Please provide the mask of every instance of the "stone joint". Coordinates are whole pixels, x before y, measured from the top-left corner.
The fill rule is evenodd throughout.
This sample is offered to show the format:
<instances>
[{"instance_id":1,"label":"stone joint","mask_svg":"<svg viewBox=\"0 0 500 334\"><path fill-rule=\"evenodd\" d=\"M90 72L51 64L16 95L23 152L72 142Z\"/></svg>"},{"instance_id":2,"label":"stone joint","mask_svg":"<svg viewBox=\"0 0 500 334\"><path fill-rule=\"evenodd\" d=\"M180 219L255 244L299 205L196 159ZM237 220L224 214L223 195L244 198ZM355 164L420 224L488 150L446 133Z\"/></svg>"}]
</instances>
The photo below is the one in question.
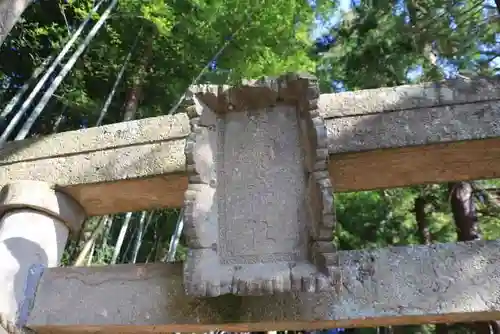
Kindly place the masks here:
<instances>
[{"instance_id":1,"label":"stone joint","mask_svg":"<svg viewBox=\"0 0 500 334\"><path fill-rule=\"evenodd\" d=\"M306 199L309 211L310 231L310 256L313 263L326 277L328 286L337 286L336 279L333 274L338 264L336 248L333 244L333 237L336 225L336 217L334 203L333 188L329 177L328 166L329 161L328 144L328 133L325 122L318 109L318 102L320 94L318 82L315 78L309 77L296 81L296 85L300 85L300 88L296 88L302 99L298 106L301 129L301 142L303 146L305 168L308 174Z\"/></svg>"},{"instance_id":2,"label":"stone joint","mask_svg":"<svg viewBox=\"0 0 500 334\"><path fill-rule=\"evenodd\" d=\"M55 189L51 184L45 182L28 180L26 181L17 181L4 185L0 192L0 215L3 215L10 211L22 209L31 209L49 215L58 219L67 226L72 235L78 235L82 225L86 217L86 213L80 204L75 201L72 197Z\"/></svg>"},{"instance_id":3,"label":"stone joint","mask_svg":"<svg viewBox=\"0 0 500 334\"><path fill-rule=\"evenodd\" d=\"M244 80L242 85L233 87L225 85L197 85L190 88L190 96L194 96L201 101L216 114L223 114L229 112L239 112L249 110L258 110L279 105L292 105L301 107L310 102L318 99L319 92L316 78L309 74L300 74L290 73L277 77L266 77L256 80ZM316 109L316 102L314 102L312 107L306 109ZM315 96L314 100L310 96Z\"/></svg>"}]
</instances>

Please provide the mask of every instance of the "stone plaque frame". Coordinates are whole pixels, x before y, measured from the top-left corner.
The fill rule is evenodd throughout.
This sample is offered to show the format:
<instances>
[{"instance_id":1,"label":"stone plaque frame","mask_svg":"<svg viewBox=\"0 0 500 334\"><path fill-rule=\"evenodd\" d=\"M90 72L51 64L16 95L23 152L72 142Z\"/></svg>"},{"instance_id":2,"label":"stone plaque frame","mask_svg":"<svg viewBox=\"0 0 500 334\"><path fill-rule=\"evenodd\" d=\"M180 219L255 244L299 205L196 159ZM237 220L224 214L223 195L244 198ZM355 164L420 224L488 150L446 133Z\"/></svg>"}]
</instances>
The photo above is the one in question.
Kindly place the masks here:
<instances>
[{"instance_id":1,"label":"stone plaque frame","mask_svg":"<svg viewBox=\"0 0 500 334\"><path fill-rule=\"evenodd\" d=\"M185 151L189 182L185 195L184 232L189 249L184 268L184 284L187 294L197 296L216 296L230 293L240 295L259 295L290 291L317 292L333 289L333 269L337 264L333 242L335 218L332 188L328 171L328 136L324 122L317 108L319 93L316 79L307 75L289 74L276 79L264 79L232 88L220 86L198 86L191 89L192 105L187 110L193 131L186 141Z\"/></svg>"}]
</instances>

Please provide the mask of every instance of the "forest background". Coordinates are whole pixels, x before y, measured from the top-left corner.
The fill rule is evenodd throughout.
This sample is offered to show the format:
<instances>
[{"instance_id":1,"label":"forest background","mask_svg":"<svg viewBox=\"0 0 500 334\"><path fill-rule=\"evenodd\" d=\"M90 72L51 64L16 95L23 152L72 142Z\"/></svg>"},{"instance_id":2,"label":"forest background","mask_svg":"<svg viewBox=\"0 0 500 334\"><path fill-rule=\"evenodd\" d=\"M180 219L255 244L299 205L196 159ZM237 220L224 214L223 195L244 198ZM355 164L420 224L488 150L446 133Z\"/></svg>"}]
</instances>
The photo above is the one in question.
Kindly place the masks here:
<instances>
[{"instance_id":1,"label":"forest background","mask_svg":"<svg viewBox=\"0 0 500 334\"><path fill-rule=\"evenodd\" d=\"M63 0L14 0L20 10L10 17L12 29L0 30L0 96L2 141L28 136L38 136L81 128L167 114L182 109L182 97L190 85L198 83L237 84L239 80L299 71L313 73L318 77L322 93L385 87L448 79L468 80L476 76L494 77L500 74L500 3L477 0L317 0L123 0L119 1ZM424 185L405 188L335 194L339 224L336 243L343 249L375 248L391 245L426 244L464 240L500 238L500 183L496 180ZM185 255L178 210L169 209L90 218L80 240L69 244L63 260L63 265L97 265L182 260ZM11 108L9 102L30 79L47 58L57 54L98 2L101 8L94 14L73 49L82 44L86 34L99 19L108 5L113 6L108 18L65 78L53 73L38 95L49 91L51 82L63 80L47 102L35 123L29 126L27 109ZM448 325L404 326L390 328L350 329L352 333L500 333L500 325L492 322ZM10 129L8 124L16 116L20 121Z\"/></svg>"}]
</instances>

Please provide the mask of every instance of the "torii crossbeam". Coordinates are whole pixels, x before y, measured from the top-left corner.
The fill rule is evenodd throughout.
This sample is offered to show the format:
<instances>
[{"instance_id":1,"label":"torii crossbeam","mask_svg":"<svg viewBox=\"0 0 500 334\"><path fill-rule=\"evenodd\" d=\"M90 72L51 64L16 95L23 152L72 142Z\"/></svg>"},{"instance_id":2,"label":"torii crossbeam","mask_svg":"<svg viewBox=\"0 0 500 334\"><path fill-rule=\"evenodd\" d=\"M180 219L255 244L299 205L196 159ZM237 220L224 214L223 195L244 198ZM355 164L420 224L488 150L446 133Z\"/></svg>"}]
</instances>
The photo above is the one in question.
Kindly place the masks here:
<instances>
[{"instance_id":1,"label":"torii crossbeam","mask_svg":"<svg viewBox=\"0 0 500 334\"><path fill-rule=\"evenodd\" d=\"M328 181L336 192L395 187L426 183L492 178L498 177L500 154L500 82L478 79L471 82L456 81L315 96L314 79L288 75L277 80L252 83L236 89L207 87L197 88L193 106L183 113L58 134L9 144L1 151L0 184L4 185L3 210L11 210L0 222L4 226L19 226L14 230L0 229L0 245L8 250L8 241L23 237L22 222L29 210L31 215L30 228L35 229L39 220L44 223L27 239L47 253L47 259L41 259L35 249L17 246L12 264L22 268L1 278L0 282L15 285L0 303L0 311L14 313L24 296L16 286L25 282L30 266L37 261L49 266L56 266L68 233L61 225L77 231L85 215L96 215L184 205L186 192L193 179L200 178L200 162L225 162L228 158L201 160L191 169L188 146L194 119L205 114L199 110L208 110L225 122L236 122L234 136L242 119L221 115L244 112L244 123L268 113L267 121L291 132L293 120L286 118L314 105L325 131L324 149ZM316 279L322 274L328 284L312 291L303 286L283 285L257 294L255 289L202 291L193 286L189 288L178 264L125 265L84 268L49 268L42 276L27 324L41 332L141 332L202 331L218 328L232 331L324 328L490 320L499 319L500 301L497 295L499 283L499 241L493 241L402 247L365 251L320 251L321 257L310 258L314 247L297 239L297 245L306 247L305 263L309 262L317 268L299 279L304 284L309 274ZM269 159L272 154L263 152L270 144L282 147L278 130L275 137L263 146L254 145L253 149ZM262 263L285 249L266 244L262 251L268 257ZM199 282L214 282L203 269L195 275ZM245 284L261 283L262 276L252 274L244 279ZM237 270L248 269L252 263L232 263ZM205 184L213 187L227 178L222 175L212 186L209 179ZM238 249L248 255L253 251L240 245ZM248 147L239 149L248 152L252 149L252 142L247 140ZM281 264L290 264L290 257L281 257ZM237 189L239 179L235 175L231 180ZM306 174L322 171L306 167ZM263 230L266 238L280 238ZM196 297L206 294L223 296L207 298ZM222 239L215 237L216 250ZM213 146L211 153L217 153L219 146ZM220 261L227 261L222 252ZM325 241L319 236L315 243ZM280 168L268 163L267 167ZM322 149L316 141L314 147Z\"/></svg>"}]
</instances>

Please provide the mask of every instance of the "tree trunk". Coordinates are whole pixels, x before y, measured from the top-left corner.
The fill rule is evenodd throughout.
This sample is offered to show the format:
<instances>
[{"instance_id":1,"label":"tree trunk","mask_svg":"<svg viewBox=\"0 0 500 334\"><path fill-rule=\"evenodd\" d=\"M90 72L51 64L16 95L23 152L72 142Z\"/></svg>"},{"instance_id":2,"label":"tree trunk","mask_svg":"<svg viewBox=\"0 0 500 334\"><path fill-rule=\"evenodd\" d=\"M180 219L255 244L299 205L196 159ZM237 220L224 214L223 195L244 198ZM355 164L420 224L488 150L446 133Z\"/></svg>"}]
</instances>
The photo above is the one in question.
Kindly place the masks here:
<instances>
[{"instance_id":1,"label":"tree trunk","mask_svg":"<svg viewBox=\"0 0 500 334\"><path fill-rule=\"evenodd\" d=\"M433 50L432 42L427 34L422 32L422 31L426 30L421 28L421 22L417 22L417 18L424 8L421 7L421 3L416 0L407 1L408 14L411 25L411 30L410 35L412 35L415 48L428 60L431 65L431 70L427 73L428 79L440 79L440 70L438 66L438 59L436 55Z\"/></svg>"},{"instance_id":2,"label":"tree trunk","mask_svg":"<svg viewBox=\"0 0 500 334\"><path fill-rule=\"evenodd\" d=\"M1 46L14 26L18 22L21 17L23 13L32 2L32 0L0 0L0 46Z\"/></svg>"},{"instance_id":3,"label":"tree trunk","mask_svg":"<svg viewBox=\"0 0 500 334\"><path fill-rule=\"evenodd\" d=\"M495 2L497 9L498 14L500 15L500 0L495 0Z\"/></svg>"},{"instance_id":4,"label":"tree trunk","mask_svg":"<svg viewBox=\"0 0 500 334\"><path fill-rule=\"evenodd\" d=\"M391 326L387 327L379 327L378 334L394 334L393 327L389 327Z\"/></svg>"},{"instance_id":5,"label":"tree trunk","mask_svg":"<svg viewBox=\"0 0 500 334\"><path fill-rule=\"evenodd\" d=\"M451 208L457 230L458 241L469 241L481 239L478 219L474 201L473 186L468 182L459 182L455 183L449 183L448 186L449 196L451 204ZM477 322L467 325L477 334L500 334L500 324L494 320L490 322Z\"/></svg>"},{"instance_id":6,"label":"tree trunk","mask_svg":"<svg viewBox=\"0 0 500 334\"><path fill-rule=\"evenodd\" d=\"M415 198L414 208L415 216L418 230L419 234L420 243L423 244L428 245L432 242L429 230L428 225L426 214L426 209L427 203L426 199L423 195Z\"/></svg>"},{"instance_id":7,"label":"tree trunk","mask_svg":"<svg viewBox=\"0 0 500 334\"><path fill-rule=\"evenodd\" d=\"M392 333L395 334L407 334L409 331L409 327L407 326L393 326L392 329Z\"/></svg>"},{"instance_id":8,"label":"tree trunk","mask_svg":"<svg viewBox=\"0 0 500 334\"><path fill-rule=\"evenodd\" d=\"M459 241L467 241L480 239L479 227L478 220L473 197L473 189L471 184L467 182L459 182L457 183L449 183L448 186L449 196L451 204L451 208L457 230L457 236Z\"/></svg>"},{"instance_id":9,"label":"tree trunk","mask_svg":"<svg viewBox=\"0 0 500 334\"><path fill-rule=\"evenodd\" d=\"M130 88L128 94L126 102L124 108L124 121L129 121L134 119L136 115L139 105L139 103L142 97L142 88L140 84L135 83L133 87Z\"/></svg>"},{"instance_id":10,"label":"tree trunk","mask_svg":"<svg viewBox=\"0 0 500 334\"><path fill-rule=\"evenodd\" d=\"M435 329L435 333L438 334L447 334L449 333L448 326L447 324L436 324Z\"/></svg>"},{"instance_id":11,"label":"tree trunk","mask_svg":"<svg viewBox=\"0 0 500 334\"><path fill-rule=\"evenodd\" d=\"M142 57L142 60L138 69L138 73L134 77L133 84L128 93L126 101L124 107L124 121L129 121L135 118L141 100L143 96L143 83L145 78L147 74L148 67L152 57L153 51L153 44L155 33L151 32L145 51Z\"/></svg>"}]
</instances>

